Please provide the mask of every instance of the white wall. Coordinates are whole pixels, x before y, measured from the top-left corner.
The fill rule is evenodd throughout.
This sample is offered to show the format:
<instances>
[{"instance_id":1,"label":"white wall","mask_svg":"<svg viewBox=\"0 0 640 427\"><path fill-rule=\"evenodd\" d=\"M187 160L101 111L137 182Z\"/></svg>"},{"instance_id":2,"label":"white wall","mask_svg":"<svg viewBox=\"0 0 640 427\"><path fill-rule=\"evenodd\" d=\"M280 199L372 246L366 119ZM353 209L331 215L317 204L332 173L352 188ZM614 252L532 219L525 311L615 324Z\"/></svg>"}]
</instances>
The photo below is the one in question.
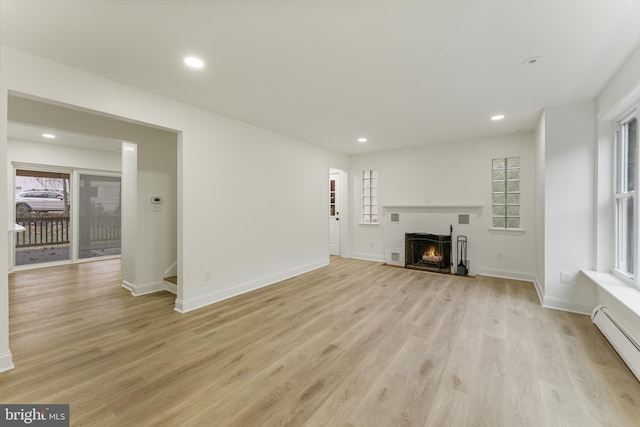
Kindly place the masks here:
<instances>
[{"instance_id":1,"label":"white wall","mask_svg":"<svg viewBox=\"0 0 640 427\"><path fill-rule=\"evenodd\" d=\"M615 120L617 114L621 114L623 111L633 99L637 99L640 94L640 43L633 53L632 53L624 65L615 74L597 98L597 111L599 120Z\"/></svg>"},{"instance_id":2,"label":"white wall","mask_svg":"<svg viewBox=\"0 0 640 427\"><path fill-rule=\"evenodd\" d=\"M384 224L378 226L358 224L361 212L360 203L361 189L360 178L363 170L373 169L379 171L379 201L382 206L431 207L480 206L480 232L476 241L468 241L474 252L474 269L476 273L533 280L535 271L535 213L534 209L535 191L535 163L533 134L528 133L480 140L434 144L411 149L351 156L352 231L351 254L357 257L378 260L385 259L385 237ZM522 186L521 191L521 226L524 232L502 231L491 230L491 160L496 157L521 157ZM502 260L498 260L498 252L502 253ZM413 230L428 232L432 230Z\"/></svg>"},{"instance_id":3,"label":"white wall","mask_svg":"<svg viewBox=\"0 0 640 427\"><path fill-rule=\"evenodd\" d=\"M79 169L88 169L104 171L119 172L121 167L121 157L119 152L98 150L93 149L67 146L12 139L8 141L7 153L8 155L8 167L10 168L12 162L16 162L28 164L37 164ZM11 177L12 171L9 172Z\"/></svg>"},{"instance_id":4,"label":"white wall","mask_svg":"<svg viewBox=\"0 0 640 427\"><path fill-rule=\"evenodd\" d=\"M596 137L596 108L594 100L545 108L545 189L544 246L545 264L544 287L544 305L561 309L588 314L595 305L595 289L586 282L577 279L580 269L592 269L595 265L595 227ZM568 272L571 276L571 283L561 283L561 272Z\"/></svg>"},{"instance_id":5,"label":"white wall","mask_svg":"<svg viewBox=\"0 0 640 427\"><path fill-rule=\"evenodd\" d=\"M136 215L136 234L139 240L143 236L142 242L137 243L136 258L137 270L135 286L135 293L139 294L151 290L163 289L165 273L177 260L177 142L162 140L142 140L137 143L137 180L136 194L137 198ZM151 196L161 196L163 201L162 205L155 205L150 202Z\"/></svg>"},{"instance_id":6,"label":"white wall","mask_svg":"<svg viewBox=\"0 0 640 427\"><path fill-rule=\"evenodd\" d=\"M3 47L4 88L10 90L181 132L176 155L178 162L178 272L182 289L175 306L180 310L189 310L324 265L328 263L328 171L330 166L348 170L348 157L333 152L152 94L8 48ZM204 281L204 271L211 271L211 280ZM140 240L139 244L152 246L153 240Z\"/></svg>"},{"instance_id":7,"label":"white wall","mask_svg":"<svg viewBox=\"0 0 640 427\"><path fill-rule=\"evenodd\" d=\"M597 148L596 154L597 162L597 197L596 204L597 238L596 260L594 268L598 271L612 272L615 262L615 212L613 200L613 188L615 145L614 134L615 130L614 121L598 121Z\"/></svg>"}]
</instances>

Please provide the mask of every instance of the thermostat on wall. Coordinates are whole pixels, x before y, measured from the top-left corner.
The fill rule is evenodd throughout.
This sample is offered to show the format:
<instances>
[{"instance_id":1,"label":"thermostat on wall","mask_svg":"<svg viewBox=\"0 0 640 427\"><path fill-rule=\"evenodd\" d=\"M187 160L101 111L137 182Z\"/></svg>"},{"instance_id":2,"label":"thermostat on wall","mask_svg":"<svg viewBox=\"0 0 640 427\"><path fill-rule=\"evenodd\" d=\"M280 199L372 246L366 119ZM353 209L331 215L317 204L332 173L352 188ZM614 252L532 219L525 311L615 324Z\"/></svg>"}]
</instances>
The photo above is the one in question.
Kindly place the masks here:
<instances>
[{"instance_id":1,"label":"thermostat on wall","mask_svg":"<svg viewBox=\"0 0 640 427\"><path fill-rule=\"evenodd\" d=\"M161 196L151 196L150 201L151 199L151 204L162 204L163 202L163 197Z\"/></svg>"}]
</instances>

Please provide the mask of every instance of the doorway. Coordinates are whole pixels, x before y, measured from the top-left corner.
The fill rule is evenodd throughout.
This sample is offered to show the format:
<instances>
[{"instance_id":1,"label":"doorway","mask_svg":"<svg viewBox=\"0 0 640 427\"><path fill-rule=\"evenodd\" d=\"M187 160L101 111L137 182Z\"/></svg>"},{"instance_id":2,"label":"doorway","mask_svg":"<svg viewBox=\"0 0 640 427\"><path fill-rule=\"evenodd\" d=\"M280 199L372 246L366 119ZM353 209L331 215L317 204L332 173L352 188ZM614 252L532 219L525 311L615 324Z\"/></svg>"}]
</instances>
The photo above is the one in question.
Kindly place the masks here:
<instances>
[{"instance_id":1,"label":"doorway","mask_svg":"<svg viewBox=\"0 0 640 427\"><path fill-rule=\"evenodd\" d=\"M346 218L345 212L346 204L344 197L343 184L346 180L346 175L344 171L338 169L330 168L329 173L329 254L333 256L342 256L346 253L345 246L346 241L340 237L345 234L345 222L340 218Z\"/></svg>"}]
</instances>

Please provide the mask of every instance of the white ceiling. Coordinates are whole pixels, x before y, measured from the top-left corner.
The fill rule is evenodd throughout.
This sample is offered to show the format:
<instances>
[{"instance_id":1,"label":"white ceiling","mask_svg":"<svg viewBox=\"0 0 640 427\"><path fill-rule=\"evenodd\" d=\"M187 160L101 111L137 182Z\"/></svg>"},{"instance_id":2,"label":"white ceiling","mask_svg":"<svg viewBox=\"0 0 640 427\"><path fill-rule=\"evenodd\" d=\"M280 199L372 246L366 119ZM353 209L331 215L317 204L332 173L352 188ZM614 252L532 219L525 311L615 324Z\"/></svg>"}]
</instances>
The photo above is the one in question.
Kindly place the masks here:
<instances>
[{"instance_id":1,"label":"white ceiling","mask_svg":"<svg viewBox=\"0 0 640 427\"><path fill-rule=\"evenodd\" d=\"M640 42L640 0L283 0L117 1L1 0L0 36L3 44L312 143L349 153L357 153L533 130L543 107L588 99L596 96ZM206 61L205 69L197 71L184 68L181 58L194 53ZM523 59L540 55L542 60L531 66L520 65ZM507 118L495 123L488 118L500 112ZM365 145L355 142L361 135L370 139Z\"/></svg>"}]
</instances>

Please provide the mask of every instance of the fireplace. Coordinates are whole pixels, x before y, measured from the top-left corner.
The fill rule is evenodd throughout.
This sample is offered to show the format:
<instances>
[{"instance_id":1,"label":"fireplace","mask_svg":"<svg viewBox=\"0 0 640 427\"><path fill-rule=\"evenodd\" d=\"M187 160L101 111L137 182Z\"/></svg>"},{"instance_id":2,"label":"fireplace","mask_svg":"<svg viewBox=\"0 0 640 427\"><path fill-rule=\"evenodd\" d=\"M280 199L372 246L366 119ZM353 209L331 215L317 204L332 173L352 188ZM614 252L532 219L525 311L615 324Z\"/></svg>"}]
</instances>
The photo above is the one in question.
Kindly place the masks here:
<instances>
[{"instance_id":1,"label":"fireplace","mask_svg":"<svg viewBox=\"0 0 640 427\"><path fill-rule=\"evenodd\" d=\"M408 268L445 273L451 273L451 259L452 239L451 235L439 235L423 233L405 233L405 267Z\"/></svg>"}]
</instances>

